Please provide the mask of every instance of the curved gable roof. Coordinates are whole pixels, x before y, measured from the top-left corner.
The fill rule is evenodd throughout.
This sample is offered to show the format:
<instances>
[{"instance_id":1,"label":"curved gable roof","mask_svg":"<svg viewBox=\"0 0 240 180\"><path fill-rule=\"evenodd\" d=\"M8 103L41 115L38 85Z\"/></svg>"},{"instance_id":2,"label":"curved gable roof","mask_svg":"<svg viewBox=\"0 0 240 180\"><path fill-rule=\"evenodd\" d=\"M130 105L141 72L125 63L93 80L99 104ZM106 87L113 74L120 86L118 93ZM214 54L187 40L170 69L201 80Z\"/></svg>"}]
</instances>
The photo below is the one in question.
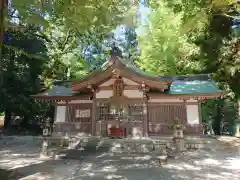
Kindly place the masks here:
<instances>
[{"instance_id":1,"label":"curved gable roof","mask_svg":"<svg viewBox=\"0 0 240 180\"><path fill-rule=\"evenodd\" d=\"M170 84L171 84L172 80L150 75L145 72L144 72L134 65L130 63L123 60L117 56L111 56L108 61L101 66L101 68L93 72L89 75L79 80L72 83L72 86L73 90L81 90L79 89L85 88L89 85L97 86L105 80L106 80L113 76L113 71L116 71L123 77L129 78L139 83L144 83L149 86L156 89L168 89Z\"/></svg>"}]
</instances>

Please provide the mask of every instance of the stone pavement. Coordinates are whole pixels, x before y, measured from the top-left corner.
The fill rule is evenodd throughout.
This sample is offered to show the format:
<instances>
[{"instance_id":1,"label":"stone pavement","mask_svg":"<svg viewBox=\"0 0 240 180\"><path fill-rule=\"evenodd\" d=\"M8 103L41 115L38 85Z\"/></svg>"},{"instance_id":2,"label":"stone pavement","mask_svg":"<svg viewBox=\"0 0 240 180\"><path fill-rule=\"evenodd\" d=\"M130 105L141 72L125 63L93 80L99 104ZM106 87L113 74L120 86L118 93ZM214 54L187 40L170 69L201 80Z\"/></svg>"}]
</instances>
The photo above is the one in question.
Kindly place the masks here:
<instances>
[{"instance_id":1,"label":"stone pavement","mask_svg":"<svg viewBox=\"0 0 240 180\"><path fill-rule=\"evenodd\" d=\"M12 180L22 179L20 180L96 180L111 179L116 180L175 180L211 180L224 179L239 180L240 168L240 153L235 149L221 143L221 142L213 148L207 148L185 153L185 154L177 159L169 159L167 164L162 166L153 158L151 154L131 153L113 153L106 148L75 150L70 150L62 152L58 160L44 159L39 158L40 144L34 137L15 137L12 139L7 141L6 147L0 147L0 169L7 169L11 172L15 172L18 177Z\"/></svg>"}]
</instances>

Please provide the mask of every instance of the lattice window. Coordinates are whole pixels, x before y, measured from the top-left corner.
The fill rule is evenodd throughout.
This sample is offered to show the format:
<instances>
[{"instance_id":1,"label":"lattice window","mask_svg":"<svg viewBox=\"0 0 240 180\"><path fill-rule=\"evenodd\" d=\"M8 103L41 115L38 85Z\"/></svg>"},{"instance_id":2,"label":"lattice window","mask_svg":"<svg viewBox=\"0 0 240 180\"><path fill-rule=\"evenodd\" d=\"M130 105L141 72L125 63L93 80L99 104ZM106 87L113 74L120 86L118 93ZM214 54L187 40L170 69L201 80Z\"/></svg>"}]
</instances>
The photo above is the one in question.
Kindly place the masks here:
<instances>
[{"instance_id":1,"label":"lattice window","mask_svg":"<svg viewBox=\"0 0 240 180\"><path fill-rule=\"evenodd\" d=\"M104 120L108 120L109 110L109 104L105 103L106 104L101 104L99 108L99 119L97 119L101 121Z\"/></svg>"},{"instance_id":2,"label":"lattice window","mask_svg":"<svg viewBox=\"0 0 240 180\"><path fill-rule=\"evenodd\" d=\"M101 104L99 108L100 108L99 111L100 111L99 114L99 120L103 120L116 121L124 121L128 120L128 106L120 105Z\"/></svg>"},{"instance_id":3,"label":"lattice window","mask_svg":"<svg viewBox=\"0 0 240 180\"><path fill-rule=\"evenodd\" d=\"M129 105L129 121L143 121L144 118L143 113L143 108L142 104L133 104Z\"/></svg>"},{"instance_id":4,"label":"lattice window","mask_svg":"<svg viewBox=\"0 0 240 180\"><path fill-rule=\"evenodd\" d=\"M119 120L119 108L115 106L110 106L109 109L109 113L108 120L114 121L115 120Z\"/></svg>"}]
</instances>

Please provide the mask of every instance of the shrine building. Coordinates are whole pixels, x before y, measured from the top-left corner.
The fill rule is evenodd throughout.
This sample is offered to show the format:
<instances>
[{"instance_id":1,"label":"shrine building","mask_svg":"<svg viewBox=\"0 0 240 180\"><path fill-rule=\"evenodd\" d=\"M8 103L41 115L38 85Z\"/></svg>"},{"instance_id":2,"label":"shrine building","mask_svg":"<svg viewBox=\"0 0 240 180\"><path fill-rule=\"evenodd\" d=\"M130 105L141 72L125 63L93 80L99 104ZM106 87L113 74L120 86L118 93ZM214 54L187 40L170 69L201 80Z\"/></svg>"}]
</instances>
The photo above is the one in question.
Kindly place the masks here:
<instances>
[{"instance_id":1,"label":"shrine building","mask_svg":"<svg viewBox=\"0 0 240 180\"><path fill-rule=\"evenodd\" d=\"M138 68L122 59L116 52L113 51L109 59L100 69L96 70L87 76L77 81L73 81L70 86L56 85L42 93L33 96L35 100L56 101L54 125L54 130L53 134L60 135L75 135L81 133L94 136L107 136L111 134L110 129L113 128L122 130L121 135L135 137L172 135L172 125L177 122L185 125L184 135L197 136L203 134L201 112L200 105L203 100L220 97L225 93L217 87L215 82L207 75L163 76L152 76L142 71Z\"/></svg>"}]
</instances>

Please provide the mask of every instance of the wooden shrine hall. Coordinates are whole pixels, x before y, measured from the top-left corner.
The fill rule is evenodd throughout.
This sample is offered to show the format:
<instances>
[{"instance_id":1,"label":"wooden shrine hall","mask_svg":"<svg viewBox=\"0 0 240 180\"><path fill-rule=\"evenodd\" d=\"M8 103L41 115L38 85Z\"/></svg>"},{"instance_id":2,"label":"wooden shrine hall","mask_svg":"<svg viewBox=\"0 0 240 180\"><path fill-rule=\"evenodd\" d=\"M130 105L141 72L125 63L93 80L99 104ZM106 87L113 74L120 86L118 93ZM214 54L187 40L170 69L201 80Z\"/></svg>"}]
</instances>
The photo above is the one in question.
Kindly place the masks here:
<instances>
[{"instance_id":1,"label":"wooden shrine hall","mask_svg":"<svg viewBox=\"0 0 240 180\"><path fill-rule=\"evenodd\" d=\"M33 96L36 100L56 101L56 106L54 124L54 134L63 135L75 135L81 133L88 135L99 136L105 136L112 135L137 137L148 136L155 136L172 135L172 125L178 121L185 125L184 134L189 135L202 135L202 124L200 104L202 100L219 97L225 94L216 85L209 75L191 75L175 77L161 77L149 75L133 65L125 62L117 52L113 51L109 59L100 69L96 70L87 76L77 81L71 82L71 85L54 86L50 89L42 93Z\"/></svg>"}]
</instances>

